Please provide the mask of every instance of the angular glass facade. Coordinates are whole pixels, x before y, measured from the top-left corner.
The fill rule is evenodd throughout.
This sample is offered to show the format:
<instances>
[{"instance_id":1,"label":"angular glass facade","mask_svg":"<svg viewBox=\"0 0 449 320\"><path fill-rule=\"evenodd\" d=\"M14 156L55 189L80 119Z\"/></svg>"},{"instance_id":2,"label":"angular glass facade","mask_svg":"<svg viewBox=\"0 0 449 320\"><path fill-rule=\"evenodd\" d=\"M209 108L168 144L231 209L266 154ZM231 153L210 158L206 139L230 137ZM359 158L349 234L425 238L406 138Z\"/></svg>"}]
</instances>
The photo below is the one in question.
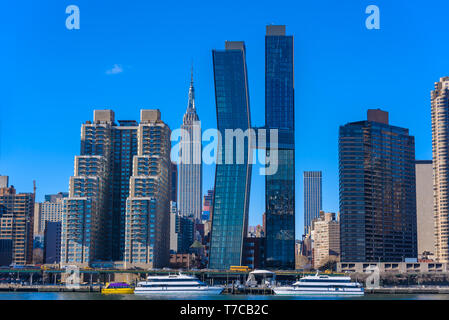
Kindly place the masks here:
<instances>
[{"instance_id":1,"label":"angular glass facade","mask_svg":"<svg viewBox=\"0 0 449 320\"><path fill-rule=\"evenodd\" d=\"M277 148L278 156L278 171L273 175L267 175L265 179L266 185L265 197L266 207L266 267L281 269L295 269L295 152L294 129L294 70L293 47L293 36L285 36L285 26L267 26L267 33L265 39L265 108L266 129L278 129L278 147L268 143L267 156L270 156L270 150Z\"/></svg>"},{"instance_id":2,"label":"angular glass facade","mask_svg":"<svg viewBox=\"0 0 449 320\"><path fill-rule=\"evenodd\" d=\"M243 253L243 241L247 231L250 187L251 177L251 166L248 160L248 140L244 139L244 163L237 164L234 158L233 164L225 164L226 153L231 151L223 142L219 147L215 177L214 202L210 248L209 269L227 269L232 265L241 265ZM217 127L224 140L226 129L240 129L244 131L250 128L250 116L248 86L244 42L226 42L226 51L213 50L213 59L216 105L217 119ZM232 150L235 156L235 143Z\"/></svg>"},{"instance_id":3,"label":"angular glass facade","mask_svg":"<svg viewBox=\"0 0 449 320\"><path fill-rule=\"evenodd\" d=\"M365 121L350 123L340 127L339 136L340 210L340 229L341 261L352 262L404 261L405 258L417 258L417 253L415 170L415 152L414 137L409 135L408 129L388 125L388 119L384 123L375 121Z\"/></svg>"}]
</instances>

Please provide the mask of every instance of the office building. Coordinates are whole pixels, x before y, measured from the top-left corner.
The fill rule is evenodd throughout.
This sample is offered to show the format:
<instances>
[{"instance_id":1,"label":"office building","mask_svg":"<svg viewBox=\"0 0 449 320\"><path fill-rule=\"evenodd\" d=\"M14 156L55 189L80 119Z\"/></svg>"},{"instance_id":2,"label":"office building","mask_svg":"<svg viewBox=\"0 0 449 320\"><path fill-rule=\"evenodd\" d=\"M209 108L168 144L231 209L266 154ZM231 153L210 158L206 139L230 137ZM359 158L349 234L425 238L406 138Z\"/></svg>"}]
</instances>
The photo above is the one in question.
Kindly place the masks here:
<instances>
[{"instance_id":1,"label":"office building","mask_svg":"<svg viewBox=\"0 0 449 320\"><path fill-rule=\"evenodd\" d=\"M306 235L310 233L312 225L312 220L319 218L320 212L322 209L322 171L305 171L304 174L304 234Z\"/></svg>"},{"instance_id":2,"label":"office building","mask_svg":"<svg viewBox=\"0 0 449 320\"><path fill-rule=\"evenodd\" d=\"M204 195L203 200L203 211L202 220L205 221L210 221L212 220L213 210L213 202L214 190L212 189L210 190L208 190L206 195Z\"/></svg>"},{"instance_id":3,"label":"office building","mask_svg":"<svg viewBox=\"0 0 449 320\"><path fill-rule=\"evenodd\" d=\"M336 220L335 213L320 211L320 215L312 221L312 229L311 233L313 244L313 256L314 268L319 268L330 260L337 261L340 254L340 226L338 221Z\"/></svg>"},{"instance_id":4,"label":"office building","mask_svg":"<svg viewBox=\"0 0 449 320\"><path fill-rule=\"evenodd\" d=\"M278 145L268 142L267 147L267 158L276 149L278 155L277 164L278 169L274 175L265 175L266 229L266 267L280 269L295 269L295 174L294 103L294 47L293 36L286 35L285 26L279 25L270 25L266 27L265 46L265 128L269 130L276 129L278 133Z\"/></svg>"},{"instance_id":5,"label":"office building","mask_svg":"<svg viewBox=\"0 0 449 320\"><path fill-rule=\"evenodd\" d=\"M178 169L177 164L172 162L171 165L171 190L170 201L177 203L178 191Z\"/></svg>"},{"instance_id":6,"label":"office building","mask_svg":"<svg viewBox=\"0 0 449 320\"><path fill-rule=\"evenodd\" d=\"M243 257L243 242L247 233L251 171L252 167L249 160L251 140L244 138L240 145L232 146L221 143L218 147L217 163L215 174L214 199L213 213L209 257L209 269L228 269L232 265L241 265ZM240 130L244 132L251 128L248 83L245 46L243 42L232 42L226 41L224 50L212 50L217 120L217 127L222 137L225 137L225 129ZM240 157L233 153L233 149L241 149ZM233 161L225 161L231 157Z\"/></svg>"},{"instance_id":7,"label":"office building","mask_svg":"<svg viewBox=\"0 0 449 320\"><path fill-rule=\"evenodd\" d=\"M435 251L435 239L434 235L435 229L435 224L433 208L433 166L431 160L418 160L415 162L416 178L416 196L417 218L417 234L418 258L425 259L430 259L434 257Z\"/></svg>"},{"instance_id":8,"label":"office building","mask_svg":"<svg viewBox=\"0 0 449 320\"><path fill-rule=\"evenodd\" d=\"M435 222L435 259L439 262L449 262L449 162L449 133L448 129L449 123L449 77L442 77L440 81L435 83L434 89L431 93L431 108L432 130L433 171L434 216Z\"/></svg>"},{"instance_id":9,"label":"office building","mask_svg":"<svg viewBox=\"0 0 449 320\"><path fill-rule=\"evenodd\" d=\"M247 266L251 269L259 269L265 267L265 253L266 239L263 237L245 237L244 242L244 250L243 264L241 265Z\"/></svg>"},{"instance_id":10,"label":"office building","mask_svg":"<svg viewBox=\"0 0 449 320\"><path fill-rule=\"evenodd\" d=\"M417 258L416 200L415 161L415 148L414 137L410 135L408 129L390 125L388 119L388 112L378 110L368 110L368 120L349 123L339 128L339 160L340 224L341 262L404 261L408 258Z\"/></svg>"},{"instance_id":11,"label":"office building","mask_svg":"<svg viewBox=\"0 0 449 320\"><path fill-rule=\"evenodd\" d=\"M195 239L195 223L193 217L188 217L178 214L176 218L176 233L178 237L177 243L178 245L177 249L177 253L190 253L190 247L193 243Z\"/></svg>"},{"instance_id":12,"label":"office building","mask_svg":"<svg viewBox=\"0 0 449 320\"><path fill-rule=\"evenodd\" d=\"M61 259L61 231L62 221L55 222L47 221L45 222L44 243L44 263L49 264L59 264Z\"/></svg>"},{"instance_id":13,"label":"office building","mask_svg":"<svg viewBox=\"0 0 449 320\"><path fill-rule=\"evenodd\" d=\"M177 203L173 201L170 201L170 254L176 253L178 249L178 237L176 225L178 213L177 207Z\"/></svg>"},{"instance_id":14,"label":"office building","mask_svg":"<svg viewBox=\"0 0 449 320\"><path fill-rule=\"evenodd\" d=\"M191 81L189 90L187 111L184 115L183 120L180 146L181 150L181 154L179 168L179 198L178 203L179 213L183 216L188 217L192 217L197 221L201 221L202 209L202 150L201 125L196 111L194 90L193 81L193 71L192 69Z\"/></svg>"},{"instance_id":15,"label":"office building","mask_svg":"<svg viewBox=\"0 0 449 320\"><path fill-rule=\"evenodd\" d=\"M138 153L133 159L133 173L130 179L130 192L126 204L125 251L124 259L126 267L158 268L168 266L170 257L170 194L171 168L170 153L171 145L170 136L171 132L169 128L161 119L160 110L141 110L141 119L138 129L137 139L138 143Z\"/></svg>"},{"instance_id":16,"label":"office building","mask_svg":"<svg viewBox=\"0 0 449 320\"><path fill-rule=\"evenodd\" d=\"M33 234L34 212L34 201L35 197L34 193L16 193L16 189L12 186L8 186L8 178L2 175L0 181L1 186L0 191L0 247L1 251L0 256L0 264L5 265L14 264L23 265L32 263L33 253Z\"/></svg>"}]
</instances>

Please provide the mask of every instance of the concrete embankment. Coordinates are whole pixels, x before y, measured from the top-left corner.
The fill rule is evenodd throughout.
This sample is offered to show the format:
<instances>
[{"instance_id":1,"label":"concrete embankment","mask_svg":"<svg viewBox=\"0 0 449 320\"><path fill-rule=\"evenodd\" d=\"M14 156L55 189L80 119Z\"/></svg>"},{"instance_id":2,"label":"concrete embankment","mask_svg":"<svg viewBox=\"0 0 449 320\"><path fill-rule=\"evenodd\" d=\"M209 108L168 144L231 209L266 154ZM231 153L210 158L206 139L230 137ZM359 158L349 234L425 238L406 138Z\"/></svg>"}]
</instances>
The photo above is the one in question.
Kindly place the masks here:
<instances>
[{"instance_id":1,"label":"concrete embankment","mask_svg":"<svg viewBox=\"0 0 449 320\"><path fill-rule=\"evenodd\" d=\"M365 291L366 294L449 294L449 287L385 287L381 288L366 288Z\"/></svg>"},{"instance_id":2,"label":"concrete embankment","mask_svg":"<svg viewBox=\"0 0 449 320\"><path fill-rule=\"evenodd\" d=\"M78 288L73 288L67 287L63 285L58 286L52 285L35 285L31 286L11 285L0 285L0 292L2 291L15 292L13 291L28 292L100 292L101 288L98 286L81 286Z\"/></svg>"}]
</instances>

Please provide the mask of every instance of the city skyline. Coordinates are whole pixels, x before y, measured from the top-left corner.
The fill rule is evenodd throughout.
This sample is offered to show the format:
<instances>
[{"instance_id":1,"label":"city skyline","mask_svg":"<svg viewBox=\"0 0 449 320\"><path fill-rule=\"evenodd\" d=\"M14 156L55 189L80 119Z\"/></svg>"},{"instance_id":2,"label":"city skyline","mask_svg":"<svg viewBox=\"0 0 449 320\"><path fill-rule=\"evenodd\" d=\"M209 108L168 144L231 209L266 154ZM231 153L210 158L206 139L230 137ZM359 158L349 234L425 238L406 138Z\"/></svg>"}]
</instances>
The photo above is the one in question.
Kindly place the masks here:
<instances>
[{"instance_id":1,"label":"city skyline","mask_svg":"<svg viewBox=\"0 0 449 320\"><path fill-rule=\"evenodd\" d=\"M393 122L410 129L412 134L417 138L417 159L431 159L429 93L433 83L447 74L448 66L438 52L432 52L432 61L424 63L424 68L414 65L420 71L413 70L416 75L412 74L408 69L414 58L422 59L427 57L425 51L418 51L416 55L407 53L403 62L397 60L404 55L391 41L394 35L403 30L389 20L394 14L399 15L403 11L403 7L379 1L385 23L377 34L363 29L363 7L351 8L346 3L341 10L346 10L352 26L356 31L350 32L341 39L346 45L350 36L355 32L358 37L359 50L354 50L356 57L355 61L346 60L349 76L345 77L341 83L336 83L334 76L342 74L338 66L331 69L330 77L322 80L326 82L332 82L334 87L326 86L327 93L322 98L319 104L307 102L310 98L323 90L319 76L324 74L322 68L315 69L316 75L310 73L319 58L324 58L324 65L329 69L329 64L335 57L330 58L327 54L319 53L317 58L312 59L308 50L319 52L319 46L301 32L301 26L286 15L279 15L278 22L287 24L290 33L300 38L296 43L301 43L296 57L296 63L303 72L295 73L300 76L296 97L298 102L297 109L302 116L296 120L301 126L296 134L299 145L297 149L310 151L305 154L300 151L296 152L298 160L296 167L296 210L296 226L297 236L302 233L301 221L303 216L301 199L302 189L300 175L304 170L321 170L327 176L322 188L326 196L322 207L327 211L338 211L338 198L337 189L338 173L336 169L336 138L330 143L326 143L326 134L337 132L338 125L361 118L368 107L379 107L389 110ZM78 126L86 119L90 118L92 110L108 104L119 114L122 119L131 118L136 111L147 106L160 107L163 114L180 100L180 106L185 106L185 88L191 54L197 60L206 62L199 63L198 69L200 94L198 99L205 99L201 103L204 107L203 127L214 127L214 106L210 98L213 93L211 89L210 51L214 46L208 42L198 50L194 50L181 61L186 72L180 72L179 78L172 83L179 83L179 97L173 93L166 103L163 94L156 94L161 87L151 77L158 78L163 76L161 72L147 73L145 85L138 83L138 99L131 97L137 90L120 90L108 97L105 93L123 83L123 78L139 80L144 75L138 70L127 67L126 62L121 62L124 71L120 74L98 76L118 62L112 60L100 70L96 68L83 69L87 74L96 75L95 81L104 81L111 88L100 90L98 97L94 97L89 86L81 88L78 84L74 86L76 94L73 101L67 101L67 91L62 90L55 80L44 79L44 83L51 83L55 85L54 96L47 96L44 89L39 95L36 90L43 89L40 85L33 89L29 88L40 76L39 72L44 65L36 65L31 68L32 77L26 74L25 66L18 68L17 80L26 75L23 89L31 89L29 97L43 107L37 109L49 110L41 115L32 109L33 104L25 97L6 98L12 108L2 108L0 163L1 173L11 177L11 183L19 190L32 191L32 180L37 180L38 200L41 200L44 194L67 190L67 177L71 175L73 170L73 156L78 153ZM263 49L263 29L267 22L263 22L245 31L230 30L227 35L223 30L213 36L213 43L219 43L230 37L246 40L247 45L252 105L260 111L263 99L263 87L257 79L260 75L260 69ZM418 41L431 40L429 45L436 45L438 36L429 32L438 23L436 19L417 34L416 40L400 39L400 45L414 48ZM53 35L65 37L79 45L85 28L89 28L89 12L84 16L84 10L90 6L85 3L81 7L84 21L78 36L60 30ZM257 207L259 201L254 201L258 192L252 192L250 207L250 225L260 224L264 205ZM23 109L36 120L32 123L26 122L30 130L35 130L34 139L19 132L24 124L19 120ZM214 166L208 168L203 188L203 192L213 186L213 174ZM384 47L394 49L389 51L393 58L391 62L377 63L376 56L381 58ZM330 14L326 11L320 12L313 4L306 11L322 18L321 23ZM349 23L338 27L336 31L328 30L329 22L318 30L329 32L325 39L347 28ZM45 125L51 126L62 134L54 136L37 129L36 124L40 128ZM85 79L76 72L56 59L55 62L62 71L75 72L75 79ZM171 129L175 128L182 113L177 110L176 115L167 120ZM320 118L323 122L319 128L314 130L306 123L315 118ZM396 98L393 93L406 88L410 94L404 100ZM354 82L363 74L372 75L363 86ZM74 113L55 112L62 105L78 111ZM52 141L61 146L54 150L49 150L44 144ZM46 54L49 48L32 42L32 49L43 49ZM311 143L319 145L324 143L328 151L317 150ZM50 68L49 73L54 76L64 76L62 72ZM263 120L253 111L256 124L262 124ZM71 64L78 65L77 59L69 52ZM76 48L64 42L61 49ZM388 45L375 48L381 41L387 41ZM349 99L348 93L357 90L356 96ZM408 14L408 18L413 18L417 13L412 10ZM417 112L410 112L411 117L403 113L411 109ZM354 72L359 66L363 66L361 73ZM394 64L399 64L391 71L386 70ZM17 47L18 53L23 53L24 47ZM61 124L56 122L57 117L64 119ZM98 34L85 38L92 40ZM343 115L338 115L334 109L338 109ZM319 109L327 103L330 107ZM305 83L304 79L310 79L310 84ZM24 142L16 146L20 138ZM313 24L310 19L306 19L307 23ZM360 58L362 51L366 58ZM349 110L353 111L349 114L344 114ZM51 19L49 23L57 23ZM27 159L35 159L32 163ZM368 53L365 48L371 48ZM312 63L309 68L306 63ZM68 84L75 85L70 80ZM49 161L50 156L55 160ZM384 82L381 86L378 82Z\"/></svg>"}]
</instances>

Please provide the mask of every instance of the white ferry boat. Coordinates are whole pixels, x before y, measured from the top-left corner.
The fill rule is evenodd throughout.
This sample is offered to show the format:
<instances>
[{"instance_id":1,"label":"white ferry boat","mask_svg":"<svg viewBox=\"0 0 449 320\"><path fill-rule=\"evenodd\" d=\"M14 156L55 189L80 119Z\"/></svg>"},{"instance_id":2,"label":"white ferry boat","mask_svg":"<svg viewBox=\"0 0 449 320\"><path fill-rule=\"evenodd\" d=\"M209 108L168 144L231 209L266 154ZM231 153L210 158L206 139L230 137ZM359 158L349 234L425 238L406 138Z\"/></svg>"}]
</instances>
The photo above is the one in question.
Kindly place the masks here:
<instances>
[{"instance_id":1,"label":"white ferry boat","mask_svg":"<svg viewBox=\"0 0 449 320\"><path fill-rule=\"evenodd\" d=\"M291 286L277 287L273 288L274 293L278 295L308 295L312 296L319 295L340 295L357 296L364 295L364 287L359 283L355 282L351 282L351 278L346 276L335 276L321 275L317 274L313 276L305 276Z\"/></svg>"},{"instance_id":2,"label":"white ferry boat","mask_svg":"<svg viewBox=\"0 0 449 320\"><path fill-rule=\"evenodd\" d=\"M175 275L159 276L148 276L147 281L139 282L135 288L134 293L137 294L158 294L156 295L165 294L192 294L219 295L224 289L223 287L213 286L209 286L196 278L197 277L180 274Z\"/></svg>"}]
</instances>

